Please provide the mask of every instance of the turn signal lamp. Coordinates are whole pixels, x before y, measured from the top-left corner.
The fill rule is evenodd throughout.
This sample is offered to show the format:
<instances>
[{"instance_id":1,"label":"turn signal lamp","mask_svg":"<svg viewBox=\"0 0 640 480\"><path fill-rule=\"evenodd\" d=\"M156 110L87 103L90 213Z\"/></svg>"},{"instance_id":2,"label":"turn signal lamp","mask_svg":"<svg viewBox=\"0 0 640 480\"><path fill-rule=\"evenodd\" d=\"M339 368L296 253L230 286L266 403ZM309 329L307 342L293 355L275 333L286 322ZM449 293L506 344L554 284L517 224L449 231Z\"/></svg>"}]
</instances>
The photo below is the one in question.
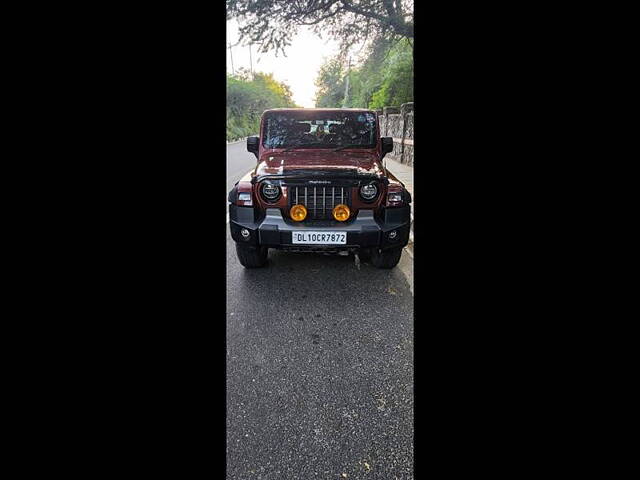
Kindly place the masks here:
<instances>
[{"instance_id":1,"label":"turn signal lamp","mask_svg":"<svg viewBox=\"0 0 640 480\"><path fill-rule=\"evenodd\" d=\"M291 208L290 213L290 215L292 219L299 222L299 221L303 221L306 217L307 215L307 211L304 205L295 205Z\"/></svg>"},{"instance_id":2,"label":"turn signal lamp","mask_svg":"<svg viewBox=\"0 0 640 480\"><path fill-rule=\"evenodd\" d=\"M350 211L349 207L343 204L338 204L333 210L333 217L337 220L342 222L348 220L348 219L350 215Z\"/></svg>"}]
</instances>

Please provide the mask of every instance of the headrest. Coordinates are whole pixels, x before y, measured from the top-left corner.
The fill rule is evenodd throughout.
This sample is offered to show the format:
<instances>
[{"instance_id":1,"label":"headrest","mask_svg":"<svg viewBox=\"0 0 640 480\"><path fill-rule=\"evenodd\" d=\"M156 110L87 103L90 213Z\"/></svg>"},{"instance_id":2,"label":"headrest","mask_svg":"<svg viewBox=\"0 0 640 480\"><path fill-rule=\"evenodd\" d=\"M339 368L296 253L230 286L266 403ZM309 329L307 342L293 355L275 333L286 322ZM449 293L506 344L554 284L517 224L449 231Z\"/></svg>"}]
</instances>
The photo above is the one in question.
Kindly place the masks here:
<instances>
[{"instance_id":1,"label":"headrest","mask_svg":"<svg viewBox=\"0 0 640 480\"><path fill-rule=\"evenodd\" d=\"M311 128L311 125L307 123L298 123L294 125L294 128L297 133L306 133L310 132Z\"/></svg>"}]
</instances>

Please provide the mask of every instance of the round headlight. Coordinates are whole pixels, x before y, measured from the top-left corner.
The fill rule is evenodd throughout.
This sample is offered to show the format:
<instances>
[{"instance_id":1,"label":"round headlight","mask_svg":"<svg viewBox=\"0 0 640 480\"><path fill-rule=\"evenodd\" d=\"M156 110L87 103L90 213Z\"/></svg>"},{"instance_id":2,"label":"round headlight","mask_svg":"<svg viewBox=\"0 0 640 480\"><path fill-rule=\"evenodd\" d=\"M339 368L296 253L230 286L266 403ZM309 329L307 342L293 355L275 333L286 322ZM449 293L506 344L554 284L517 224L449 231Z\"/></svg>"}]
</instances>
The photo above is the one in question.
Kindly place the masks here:
<instances>
[{"instance_id":1,"label":"round headlight","mask_svg":"<svg viewBox=\"0 0 640 480\"><path fill-rule=\"evenodd\" d=\"M277 199L280 195L280 189L278 186L271 184L267 183L262 186L262 193L265 199L269 201L273 201Z\"/></svg>"},{"instance_id":2,"label":"round headlight","mask_svg":"<svg viewBox=\"0 0 640 480\"><path fill-rule=\"evenodd\" d=\"M368 201L373 200L376 196L378 192L378 190L375 184L371 183L363 186L360 189L360 194L363 199Z\"/></svg>"},{"instance_id":3,"label":"round headlight","mask_svg":"<svg viewBox=\"0 0 640 480\"><path fill-rule=\"evenodd\" d=\"M341 221L347 221L350 215L350 210L347 205L342 204L338 204L333 210L333 215L336 220Z\"/></svg>"},{"instance_id":4,"label":"round headlight","mask_svg":"<svg viewBox=\"0 0 640 480\"><path fill-rule=\"evenodd\" d=\"M305 219L307 215L307 211L305 207L302 205L298 204L293 206L290 211L290 215L293 220L297 221L301 221Z\"/></svg>"}]
</instances>

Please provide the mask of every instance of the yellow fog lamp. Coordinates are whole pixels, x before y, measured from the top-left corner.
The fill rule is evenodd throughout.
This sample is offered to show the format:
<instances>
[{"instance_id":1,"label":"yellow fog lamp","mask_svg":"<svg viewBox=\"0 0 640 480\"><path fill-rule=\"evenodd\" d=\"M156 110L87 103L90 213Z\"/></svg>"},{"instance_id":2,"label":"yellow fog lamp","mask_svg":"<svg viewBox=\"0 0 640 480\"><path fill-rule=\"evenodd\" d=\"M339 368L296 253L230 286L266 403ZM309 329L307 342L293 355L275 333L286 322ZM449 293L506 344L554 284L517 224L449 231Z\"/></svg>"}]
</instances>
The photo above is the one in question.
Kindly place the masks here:
<instances>
[{"instance_id":1,"label":"yellow fog lamp","mask_svg":"<svg viewBox=\"0 0 640 480\"><path fill-rule=\"evenodd\" d=\"M295 205L291 208L290 213L290 215L293 220L298 221L302 221L306 218L307 214L307 211L304 205Z\"/></svg>"},{"instance_id":2,"label":"yellow fog lamp","mask_svg":"<svg viewBox=\"0 0 640 480\"><path fill-rule=\"evenodd\" d=\"M336 220L341 221L347 221L350 215L350 211L349 207L343 204L338 204L333 210L333 216Z\"/></svg>"}]
</instances>

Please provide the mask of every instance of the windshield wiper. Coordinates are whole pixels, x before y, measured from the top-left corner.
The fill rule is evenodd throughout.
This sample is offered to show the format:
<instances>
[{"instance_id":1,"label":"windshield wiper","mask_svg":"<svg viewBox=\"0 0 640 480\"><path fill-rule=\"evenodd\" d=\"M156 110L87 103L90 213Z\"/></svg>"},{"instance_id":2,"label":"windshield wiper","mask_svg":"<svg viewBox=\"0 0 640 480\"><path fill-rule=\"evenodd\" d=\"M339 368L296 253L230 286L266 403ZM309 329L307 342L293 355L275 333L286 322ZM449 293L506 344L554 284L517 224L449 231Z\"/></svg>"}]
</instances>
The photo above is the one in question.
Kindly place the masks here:
<instances>
[{"instance_id":1,"label":"windshield wiper","mask_svg":"<svg viewBox=\"0 0 640 480\"><path fill-rule=\"evenodd\" d=\"M333 150L335 152L343 149L357 147L366 147L366 145L358 144L353 144L349 145L346 145L338 147Z\"/></svg>"}]
</instances>

